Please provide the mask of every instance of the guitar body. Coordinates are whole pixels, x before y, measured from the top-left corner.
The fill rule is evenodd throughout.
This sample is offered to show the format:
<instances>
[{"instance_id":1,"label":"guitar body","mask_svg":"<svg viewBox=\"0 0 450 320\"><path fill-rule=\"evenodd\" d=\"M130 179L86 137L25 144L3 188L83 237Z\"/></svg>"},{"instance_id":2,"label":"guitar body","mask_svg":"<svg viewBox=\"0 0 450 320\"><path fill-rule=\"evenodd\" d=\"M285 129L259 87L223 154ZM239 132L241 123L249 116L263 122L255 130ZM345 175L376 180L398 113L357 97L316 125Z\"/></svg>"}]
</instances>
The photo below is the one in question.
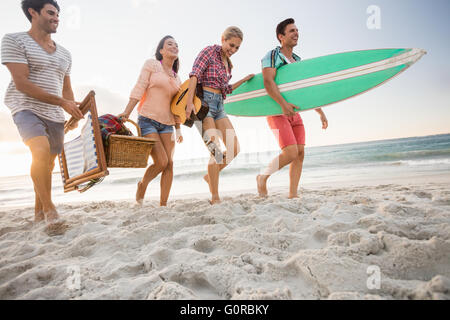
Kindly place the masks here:
<instances>
[{"instance_id":1,"label":"guitar body","mask_svg":"<svg viewBox=\"0 0 450 320\"><path fill-rule=\"evenodd\" d=\"M195 107L194 112L191 116L191 119L186 119L186 114L188 91L190 80L187 80L181 85L180 90L177 95L173 99L171 105L171 110L174 115L180 117L181 123L186 125L192 127L195 120L203 120L206 116L209 110L209 106L202 104L202 100L196 94L194 98L194 105Z\"/></svg>"}]
</instances>

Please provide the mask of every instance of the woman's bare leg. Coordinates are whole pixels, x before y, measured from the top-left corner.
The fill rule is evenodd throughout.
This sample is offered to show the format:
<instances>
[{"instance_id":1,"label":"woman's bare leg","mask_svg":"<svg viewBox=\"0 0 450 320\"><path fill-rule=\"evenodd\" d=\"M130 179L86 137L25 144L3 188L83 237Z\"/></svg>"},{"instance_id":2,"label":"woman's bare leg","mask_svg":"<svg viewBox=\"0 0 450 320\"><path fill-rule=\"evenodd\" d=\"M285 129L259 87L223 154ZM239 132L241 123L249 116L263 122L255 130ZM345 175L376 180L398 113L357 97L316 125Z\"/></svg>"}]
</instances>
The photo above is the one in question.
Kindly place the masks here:
<instances>
[{"instance_id":1,"label":"woman's bare leg","mask_svg":"<svg viewBox=\"0 0 450 320\"><path fill-rule=\"evenodd\" d=\"M211 155L208 167L208 174L205 178L206 182L208 182L210 190L212 197L211 203L213 204L220 203L220 198L218 189L219 181L220 164L217 164L214 158ZM213 119L208 117L203 120L203 130L204 134L207 133L211 140L219 144L220 131L216 129L216 125Z\"/></svg>"},{"instance_id":2,"label":"woman's bare leg","mask_svg":"<svg viewBox=\"0 0 450 320\"><path fill-rule=\"evenodd\" d=\"M162 173L161 180L161 187L160 206L167 206L167 203L172 185L173 179L173 156L175 148L175 141L174 134L170 133L171 134L161 134L160 137L167 156L168 161L166 166Z\"/></svg>"},{"instance_id":3,"label":"woman's bare leg","mask_svg":"<svg viewBox=\"0 0 450 320\"><path fill-rule=\"evenodd\" d=\"M138 184L136 195L136 201L141 205L145 196L146 190L150 182L166 168L168 163L168 158L165 150L160 138L160 134L155 133L148 135L144 137L149 138L156 140L156 142L152 149L151 155L153 160L153 164L147 169L142 180Z\"/></svg>"},{"instance_id":4,"label":"woman's bare leg","mask_svg":"<svg viewBox=\"0 0 450 320\"><path fill-rule=\"evenodd\" d=\"M224 162L219 167L220 171L227 167L237 156L240 152L240 145L235 131L233 126L231 122L228 118L224 118L219 120L215 122L216 126L220 131L222 139L226 147L226 156Z\"/></svg>"}]
</instances>

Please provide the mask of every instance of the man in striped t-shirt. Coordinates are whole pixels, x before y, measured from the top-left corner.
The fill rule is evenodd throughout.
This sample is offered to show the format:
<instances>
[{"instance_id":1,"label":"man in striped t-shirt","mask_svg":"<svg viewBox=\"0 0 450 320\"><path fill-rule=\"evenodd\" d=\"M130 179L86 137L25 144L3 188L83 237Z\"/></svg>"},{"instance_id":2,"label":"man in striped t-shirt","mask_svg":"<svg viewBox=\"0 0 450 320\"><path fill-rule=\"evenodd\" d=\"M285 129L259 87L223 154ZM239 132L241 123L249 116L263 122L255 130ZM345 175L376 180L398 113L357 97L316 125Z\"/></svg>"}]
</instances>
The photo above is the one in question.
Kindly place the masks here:
<instances>
[{"instance_id":1,"label":"man in striped t-shirt","mask_svg":"<svg viewBox=\"0 0 450 320\"><path fill-rule=\"evenodd\" d=\"M70 81L71 59L70 53L51 39L51 34L56 33L59 21L59 7L55 0L22 0L22 9L31 23L31 29L27 32L7 34L3 37L1 47L1 61L9 70L12 76L12 80L5 95L5 103L11 111L13 119L24 142L30 149L32 156L31 176L33 181L36 196L35 215L36 222L47 220L49 230L61 229L62 224L58 221L59 217L51 197L51 174L53 170L56 156L63 150L64 134L65 111L77 119L83 118L82 114L74 100L74 96Z\"/></svg>"}]
</instances>

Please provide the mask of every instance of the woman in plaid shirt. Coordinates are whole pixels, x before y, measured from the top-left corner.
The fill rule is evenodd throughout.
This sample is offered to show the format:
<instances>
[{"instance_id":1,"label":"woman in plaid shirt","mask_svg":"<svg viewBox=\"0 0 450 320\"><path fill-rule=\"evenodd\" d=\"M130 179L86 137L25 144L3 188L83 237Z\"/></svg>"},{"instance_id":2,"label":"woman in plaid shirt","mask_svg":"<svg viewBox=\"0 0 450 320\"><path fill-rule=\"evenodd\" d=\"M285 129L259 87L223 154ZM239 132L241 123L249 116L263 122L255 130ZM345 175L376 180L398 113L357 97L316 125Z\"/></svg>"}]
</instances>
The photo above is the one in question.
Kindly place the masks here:
<instances>
[{"instance_id":1,"label":"woman in plaid shirt","mask_svg":"<svg viewBox=\"0 0 450 320\"><path fill-rule=\"evenodd\" d=\"M190 74L190 80L187 109L187 118L189 119L193 110L195 109L193 102L197 84L200 84L203 88L203 101L207 103L210 109L208 115L203 121L203 133L211 137L211 141L217 141L221 138L228 151L223 162L217 163L212 156L208 166L208 173L204 178L209 185L212 196L211 204L221 203L218 190L219 178L219 173L236 157L240 150L239 143L234 129L224 110L224 106L223 102L227 95L244 83L255 76L252 74L230 86L229 82L232 76L231 73L233 66L231 62L230 57L238 51L243 40L243 33L238 27L230 27L222 34L222 46L217 45L209 46L202 50L195 60L192 72Z\"/></svg>"}]
</instances>

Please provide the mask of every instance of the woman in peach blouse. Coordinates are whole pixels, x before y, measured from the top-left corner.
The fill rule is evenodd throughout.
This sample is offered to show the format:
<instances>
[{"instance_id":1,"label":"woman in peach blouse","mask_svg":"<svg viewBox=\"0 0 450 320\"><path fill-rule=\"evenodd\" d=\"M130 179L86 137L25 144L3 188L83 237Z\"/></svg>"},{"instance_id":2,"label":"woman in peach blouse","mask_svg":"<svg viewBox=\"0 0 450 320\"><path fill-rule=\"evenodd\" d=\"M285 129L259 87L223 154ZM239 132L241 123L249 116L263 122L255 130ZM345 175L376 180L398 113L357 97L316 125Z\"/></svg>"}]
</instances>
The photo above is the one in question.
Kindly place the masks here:
<instances>
[{"instance_id":1,"label":"woman in peach blouse","mask_svg":"<svg viewBox=\"0 0 450 320\"><path fill-rule=\"evenodd\" d=\"M156 59L146 60L137 83L131 93L129 102L124 112L118 116L127 119L138 103L142 101L138 108L138 124L142 131L142 136L157 140L152 150L153 165L148 168L143 178L138 184L136 195L136 201L142 205L148 184L161 173L161 188L160 205L166 207L173 180L173 156L175 147L174 126L176 127L176 139L179 144L183 141L180 126L179 119L172 114L170 107L173 97L178 93L181 83L177 73L179 69L178 46L174 38L166 35L160 42L155 53Z\"/></svg>"}]
</instances>

